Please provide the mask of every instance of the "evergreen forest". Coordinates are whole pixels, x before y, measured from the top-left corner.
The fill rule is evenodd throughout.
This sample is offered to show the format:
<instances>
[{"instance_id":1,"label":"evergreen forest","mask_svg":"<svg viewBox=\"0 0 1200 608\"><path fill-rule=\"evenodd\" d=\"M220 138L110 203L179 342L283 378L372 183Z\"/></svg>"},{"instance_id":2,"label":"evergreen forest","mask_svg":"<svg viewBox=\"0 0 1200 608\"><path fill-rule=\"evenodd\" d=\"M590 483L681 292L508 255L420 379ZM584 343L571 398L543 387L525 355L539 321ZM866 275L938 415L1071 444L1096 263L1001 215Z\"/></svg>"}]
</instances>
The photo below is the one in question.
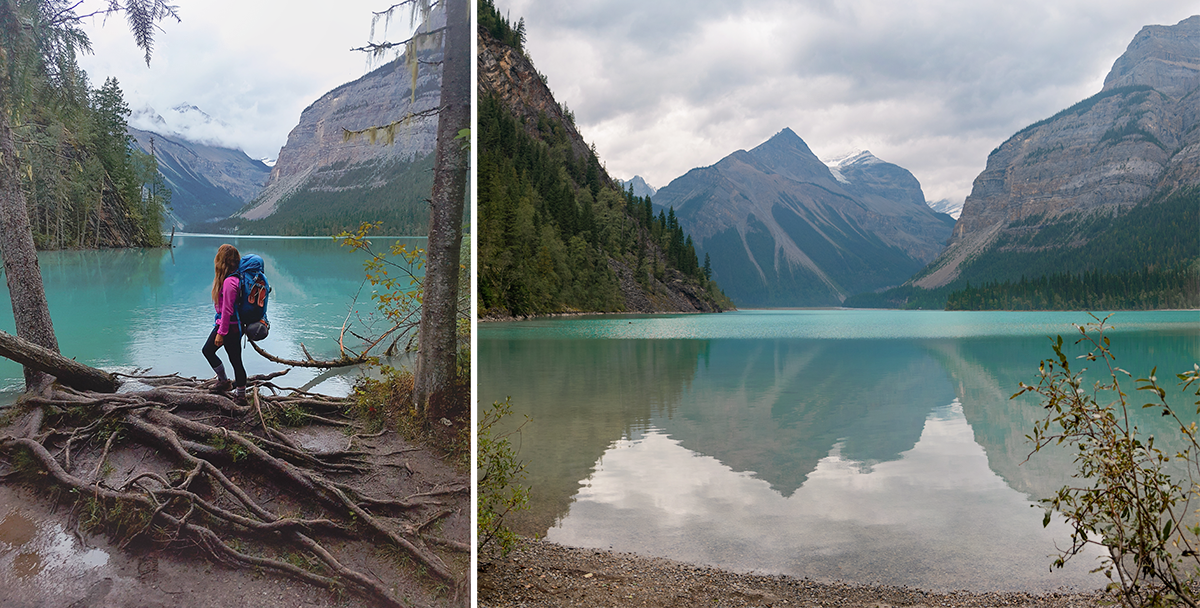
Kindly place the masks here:
<instances>
[{"instance_id":1,"label":"evergreen forest","mask_svg":"<svg viewBox=\"0 0 1200 608\"><path fill-rule=\"evenodd\" d=\"M313 236L354 232L363 223L380 223L379 233L397 236L425 236L429 230L429 214L427 200L433 184L434 154L428 154L414 159L351 164L347 161L340 161L317 171L308 187L294 193L282 201L278 212L257 221L235 216L212 223L207 230L224 233L293 236ZM388 180L381 182L378 175L390 175Z\"/></svg>"},{"instance_id":2,"label":"evergreen forest","mask_svg":"<svg viewBox=\"0 0 1200 608\"><path fill-rule=\"evenodd\" d=\"M846 299L845 307L944 308L951 310L1027 310L1056 309L1127 310L1200 307L1200 188L1190 187L1155 196L1121 213L1068 214L1047 222L1039 215L1012 222L989 250L965 266L957 280L937 290L925 290L908 284L879 294L862 294ZM1038 225L1038 231L1021 230ZM1059 243L1074 243L1070 246L1055 246Z\"/></svg>"},{"instance_id":3,"label":"evergreen forest","mask_svg":"<svg viewBox=\"0 0 1200 608\"><path fill-rule=\"evenodd\" d=\"M25 192L35 244L40 249L56 249L162 245L161 227L170 201L170 191L163 182L155 159L132 146L125 119L130 113L117 80L109 77L100 88L91 89L86 75L72 59L59 66L56 73L42 75L47 86L30 87L24 110L12 121L22 186Z\"/></svg>"},{"instance_id":4,"label":"evergreen forest","mask_svg":"<svg viewBox=\"0 0 1200 608\"><path fill-rule=\"evenodd\" d=\"M671 210L654 214L649 197L638 197L609 180L593 149L579 155L573 149L571 136L561 121L541 113L535 120L515 117L494 94L480 93L478 115L479 308L481 316L504 315L522 316L585 311L609 312L626 310L622 275L650 294L661 284L676 281L693 283L708 301L733 307L710 279L710 266L699 264L691 238L683 232ZM525 35L522 26L515 28L496 12L490 0L479 0L480 29L519 51Z\"/></svg>"}]
</instances>

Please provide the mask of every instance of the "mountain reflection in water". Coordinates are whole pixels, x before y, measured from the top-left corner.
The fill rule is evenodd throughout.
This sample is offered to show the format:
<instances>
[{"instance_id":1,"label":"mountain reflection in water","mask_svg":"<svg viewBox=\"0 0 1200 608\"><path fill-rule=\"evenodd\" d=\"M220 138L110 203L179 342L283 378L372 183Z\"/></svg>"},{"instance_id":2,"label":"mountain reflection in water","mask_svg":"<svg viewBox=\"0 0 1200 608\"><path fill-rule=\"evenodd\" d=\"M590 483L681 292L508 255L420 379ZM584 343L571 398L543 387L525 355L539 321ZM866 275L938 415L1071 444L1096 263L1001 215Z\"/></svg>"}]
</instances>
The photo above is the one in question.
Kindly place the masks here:
<instances>
[{"instance_id":1,"label":"mountain reflection in water","mask_svg":"<svg viewBox=\"0 0 1200 608\"><path fill-rule=\"evenodd\" d=\"M958 313L832 310L828 311L752 311L703 316L611 317L482 325L479 334L479 402L512 398L517 414L531 416L518 441L532 488L532 508L511 518L519 531L572 545L606 547L731 568L869 583L904 584L934 589L1029 590L1104 586L1104 577L1085 574L1096 562L1084 558L1066 571L1048 571L1055 545L1070 541L1064 525L1042 529L1042 509L1035 502L1066 482L1073 467L1071 451L1051 448L1026 462L1030 447L1024 437L1044 411L1034 399L1009 400L1019 381L1035 382L1038 361L1052 354L1047 336L1078 334L1071 324L1090 321L1083 313ZM1194 312L1117 314L1111 336L1122 366L1135 371L1189 369L1200 357L1200 325ZM1152 415L1137 422L1167 443L1169 431Z\"/></svg>"},{"instance_id":2,"label":"mountain reflection in water","mask_svg":"<svg viewBox=\"0 0 1200 608\"><path fill-rule=\"evenodd\" d=\"M958 402L932 411L915 446L892 460L868 465L845 457L842 441L835 444L797 491L786 497L752 472L736 472L714 458L692 452L655 428L615 442L597 463L595 472L583 482L568 515L546 533L548 540L574 546L609 548L708 564L731 570L780 573L826 580L838 579L937 589L1050 589L1062 586L1089 588L1101 582L1079 561L1064 572L1048 573L1046 556L1054 551L1054 541L1070 534L1059 520L1043 530L1042 512L988 469L987 455L974 439Z\"/></svg>"}]
</instances>

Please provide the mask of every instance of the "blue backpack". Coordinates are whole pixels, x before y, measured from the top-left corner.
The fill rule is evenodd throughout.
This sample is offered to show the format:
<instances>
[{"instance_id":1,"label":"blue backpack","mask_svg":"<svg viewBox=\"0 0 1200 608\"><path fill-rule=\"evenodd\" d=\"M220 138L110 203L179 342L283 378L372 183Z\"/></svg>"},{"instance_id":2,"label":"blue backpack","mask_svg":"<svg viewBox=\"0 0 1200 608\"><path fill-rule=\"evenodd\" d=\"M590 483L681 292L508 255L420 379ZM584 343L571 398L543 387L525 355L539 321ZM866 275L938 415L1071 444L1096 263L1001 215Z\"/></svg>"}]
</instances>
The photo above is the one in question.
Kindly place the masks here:
<instances>
[{"instance_id":1,"label":"blue backpack","mask_svg":"<svg viewBox=\"0 0 1200 608\"><path fill-rule=\"evenodd\" d=\"M236 275L239 280L239 296L234 310L245 335L254 342L266 337L269 326L266 313L268 300L271 289L264 273L264 263L261 257L255 254L247 254L241 258Z\"/></svg>"}]
</instances>

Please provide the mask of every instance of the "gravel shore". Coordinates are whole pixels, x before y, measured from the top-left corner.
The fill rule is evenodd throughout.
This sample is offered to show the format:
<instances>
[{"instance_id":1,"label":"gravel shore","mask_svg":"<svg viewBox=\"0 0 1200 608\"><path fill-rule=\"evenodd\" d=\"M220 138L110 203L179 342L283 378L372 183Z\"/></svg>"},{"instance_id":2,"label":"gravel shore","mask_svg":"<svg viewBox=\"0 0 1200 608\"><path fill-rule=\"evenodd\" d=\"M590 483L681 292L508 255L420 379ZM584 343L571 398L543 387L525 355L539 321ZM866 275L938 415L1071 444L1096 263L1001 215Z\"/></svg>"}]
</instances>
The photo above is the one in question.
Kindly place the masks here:
<instances>
[{"instance_id":1,"label":"gravel shore","mask_svg":"<svg viewBox=\"0 0 1200 608\"><path fill-rule=\"evenodd\" d=\"M486 608L534 608L568 606L595 607L632 606L667 607L704 606L723 607L760 606L838 606L850 608L1016 607L1091 608L1103 605L1104 596L1100 592L1085 594L1002 592L973 593L967 592L939 593L904 587L871 586L818 582L779 575L771 576L732 573L709 567L623 553L566 547L542 541L525 539L507 558L479 559L478 606Z\"/></svg>"}]
</instances>

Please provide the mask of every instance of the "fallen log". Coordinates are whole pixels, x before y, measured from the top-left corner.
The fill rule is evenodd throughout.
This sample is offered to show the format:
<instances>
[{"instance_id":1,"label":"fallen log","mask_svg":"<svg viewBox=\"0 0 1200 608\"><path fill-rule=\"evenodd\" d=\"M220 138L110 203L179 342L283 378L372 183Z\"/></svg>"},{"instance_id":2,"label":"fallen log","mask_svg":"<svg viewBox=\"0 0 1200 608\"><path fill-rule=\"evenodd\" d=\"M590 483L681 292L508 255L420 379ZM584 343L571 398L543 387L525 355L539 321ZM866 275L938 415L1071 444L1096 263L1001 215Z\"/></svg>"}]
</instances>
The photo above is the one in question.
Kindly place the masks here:
<instances>
[{"instance_id":1,"label":"fallen log","mask_svg":"<svg viewBox=\"0 0 1200 608\"><path fill-rule=\"evenodd\" d=\"M365 354L352 357L343 354L339 359L319 360L312 358L310 354L306 360L287 359L270 354L251 340L250 345L263 357L273 362L296 367L329 369L339 367L344 367L362 364L372 360ZM308 355L306 349L304 354Z\"/></svg>"},{"instance_id":2,"label":"fallen log","mask_svg":"<svg viewBox=\"0 0 1200 608\"><path fill-rule=\"evenodd\" d=\"M83 364L16 336L0 331L0 356L10 359L30 368L55 376L59 383L80 390L107 393L116 393L121 383L113 375L98 369Z\"/></svg>"}]
</instances>

